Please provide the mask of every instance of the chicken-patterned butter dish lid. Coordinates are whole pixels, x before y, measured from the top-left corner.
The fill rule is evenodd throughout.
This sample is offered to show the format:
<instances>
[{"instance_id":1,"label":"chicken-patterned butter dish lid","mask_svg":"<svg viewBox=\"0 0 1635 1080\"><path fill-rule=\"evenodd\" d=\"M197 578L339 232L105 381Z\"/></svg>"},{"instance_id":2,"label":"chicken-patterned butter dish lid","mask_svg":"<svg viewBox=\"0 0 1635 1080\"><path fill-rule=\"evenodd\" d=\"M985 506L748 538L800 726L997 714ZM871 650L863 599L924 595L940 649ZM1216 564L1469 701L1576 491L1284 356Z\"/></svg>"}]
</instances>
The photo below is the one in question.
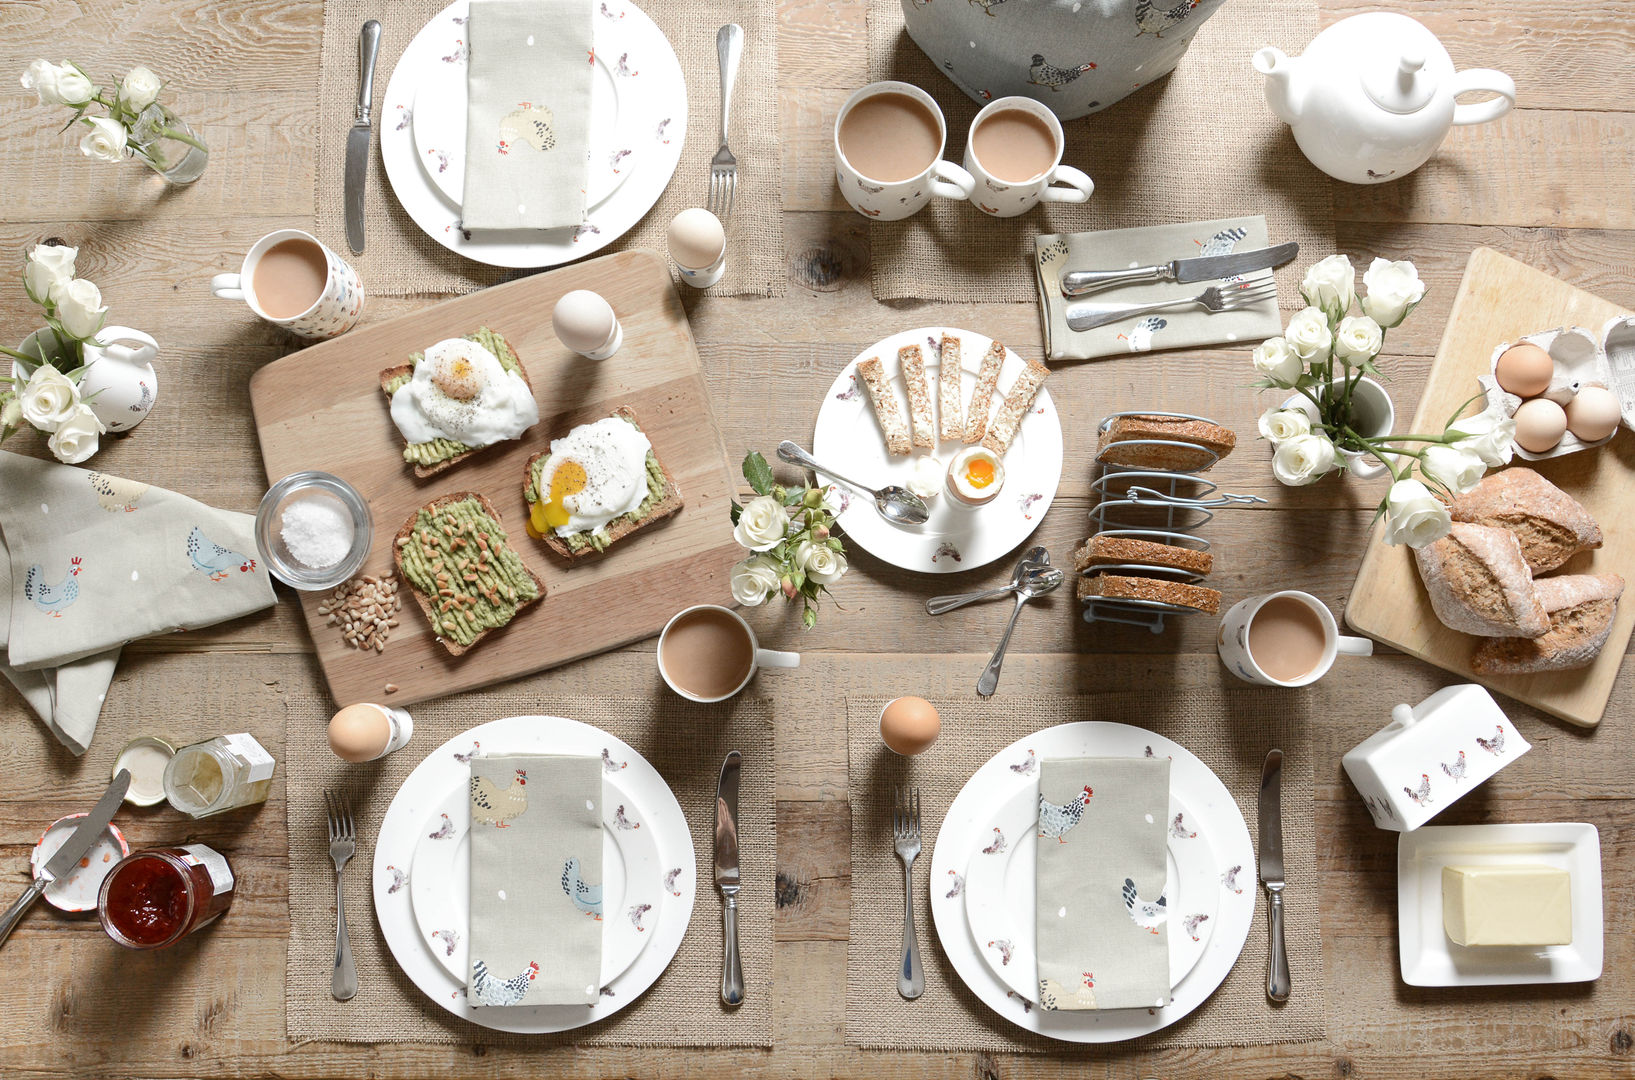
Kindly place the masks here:
<instances>
[{"instance_id":1,"label":"chicken-patterned butter dish lid","mask_svg":"<svg viewBox=\"0 0 1635 1080\"><path fill-rule=\"evenodd\" d=\"M1343 756L1342 763L1347 774L1363 798L1377 827L1405 833L1416 829L1531 748L1485 689L1472 683L1443 688L1412 707L1402 703L1392 709L1392 722Z\"/></svg>"}]
</instances>

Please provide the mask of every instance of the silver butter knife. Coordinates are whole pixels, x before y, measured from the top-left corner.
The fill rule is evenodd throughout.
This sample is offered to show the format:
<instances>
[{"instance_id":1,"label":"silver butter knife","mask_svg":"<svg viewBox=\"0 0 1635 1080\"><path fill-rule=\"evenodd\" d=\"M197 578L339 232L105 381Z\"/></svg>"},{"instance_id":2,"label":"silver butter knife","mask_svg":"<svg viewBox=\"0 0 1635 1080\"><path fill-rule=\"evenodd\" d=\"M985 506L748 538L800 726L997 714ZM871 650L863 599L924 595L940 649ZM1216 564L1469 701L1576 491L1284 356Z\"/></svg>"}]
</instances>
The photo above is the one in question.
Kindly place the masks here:
<instances>
[{"instance_id":1,"label":"silver butter knife","mask_svg":"<svg viewBox=\"0 0 1635 1080\"><path fill-rule=\"evenodd\" d=\"M1269 1000L1280 1003L1289 998L1291 983L1284 934L1282 894L1286 884L1281 829L1280 793L1283 756L1281 749L1272 749L1264 761L1259 797L1259 839L1258 856L1260 881L1268 896L1269 963L1266 993Z\"/></svg>"},{"instance_id":2,"label":"silver butter knife","mask_svg":"<svg viewBox=\"0 0 1635 1080\"><path fill-rule=\"evenodd\" d=\"M344 173L344 200L346 229L349 246L354 253L362 253L365 248L364 207L364 191L372 129L371 123L374 73L381 39L381 24L374 18L363 23L359 41L359 93L355 111L355 122L348 134Z\"/></svg>"},{"instance_id":3,"label":"silver butter knife","mask_svg":"<svg viewBox=\"0 0 1635 1080\"><path fill-rule=\"evenodd\" d=\"M130 771L121 768L96 804L63 845L51 858L21 897L0 918L0 943L4 942L26 912L51 883L69 873L108 825L124 798L130 783Z\"/></svg>"},{"instance_id":4,"label":"silver butter knife","mask_svg":"<svg viewBox=\"0 0 1635 1080\"><path fill-rule=\"evenodd\" d=\"M1064 297L1077 297L1121 285L1151 282L1170 282L1187 283L1217 280L1259 270L1280 266L1294 258L1298 252L1298 243L1288 242L1266 248L1220 255L1175 260L1150 266L1108 271L1068 271L1060 276L1060 289Z\"/></svg>"},{"instance_id":5,"label":"silver butter knife","mask_svg":"<svg viewBox=\"0 0 1635 1080\"><path fill-rule=\"evenodd\" d=\"M744 984L740 963L737 935L737 898L740 886L738 831L738 796L742 755L734 749L727 756L721 769L718 785L716 812L714 874L716 885L723 897L723 959L721 1001L730 1008L740 1005L744 996Z\"/></svg>"}]
</instances>

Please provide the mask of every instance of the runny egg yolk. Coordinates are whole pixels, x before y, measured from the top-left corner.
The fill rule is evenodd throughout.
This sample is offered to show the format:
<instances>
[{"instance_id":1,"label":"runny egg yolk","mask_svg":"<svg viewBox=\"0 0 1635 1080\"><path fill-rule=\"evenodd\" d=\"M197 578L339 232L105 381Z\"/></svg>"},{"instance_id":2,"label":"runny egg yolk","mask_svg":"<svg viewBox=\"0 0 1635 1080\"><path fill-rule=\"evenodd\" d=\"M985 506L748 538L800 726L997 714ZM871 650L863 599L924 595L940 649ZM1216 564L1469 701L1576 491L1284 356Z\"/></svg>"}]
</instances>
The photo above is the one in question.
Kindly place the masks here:
<instances>
[{"instance_id":1,"label":"runny egg yolk","mask_svg":"<svg viewBox=\"0 0 1635 1080\"><path fill-rule=\"evenodd\" d=\"M552 474L549 490L545 498L533 505L530 512L530 523L537 532L542 534L549 530L568 524L571 515L565 504L565 499L584 490L587 483L587 471L578 463L570 460L562 462Z\"/></svg>"},{"instance_id":2,"label":"runny egg yolk","mask_svg":"<svg viewBox=\"0 0 1635 1080\"><path fill-rule=\"evenodd\" d=\"M975 458L966 464L965 479L973 488L982 489L990 485L995 479L995 469L993 463L981 458Z\"/></svg>"}]
</instances>

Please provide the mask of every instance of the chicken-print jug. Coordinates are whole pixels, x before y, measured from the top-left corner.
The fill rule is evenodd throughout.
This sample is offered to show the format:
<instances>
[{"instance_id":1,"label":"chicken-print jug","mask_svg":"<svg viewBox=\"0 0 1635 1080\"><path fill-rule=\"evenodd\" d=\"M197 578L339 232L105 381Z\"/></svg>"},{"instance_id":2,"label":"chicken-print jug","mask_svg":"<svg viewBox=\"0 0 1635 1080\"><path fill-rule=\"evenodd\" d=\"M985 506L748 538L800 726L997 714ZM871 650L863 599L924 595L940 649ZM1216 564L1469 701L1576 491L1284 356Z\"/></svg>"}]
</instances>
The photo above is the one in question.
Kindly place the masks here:
<instances>
[{"instance_id":1,"label":"chicken-print jug","mask_svg":"<svg viewBox=\"0 0 1635 1080\"><path fill-rule=\"evenodd\" d=\"M1376 184L1407 175L1431 158L1452 126L1480 124L1503 117L1515 103L1515 81L1495 69L1471 69L1456 73L1451 58L1436 36L1414 19L1391 12L1371 12L1341 20L1317 35L1302 56L1291 58L1275 47L1261 48L1253 57L1254 67L1266 77L1265 94L1273 113L1291 126L1296 141L1311 163L1337 179L1356 184ZM1471 104L1457 104L1456 96L1477 91L1498 96Z\"/></svg>"},{"instance_id":2,"label":"chicken-print jug","mask_svg":"<svg viewBox=\"0 0 1635 1080\"><path fill-rule=\"evenodd\" d=\"M104 327L97 335L95 342L87 342L85 348L86 369L80 380L80 394L109 432L128 431L141 422L151 410L156 400L158 384L153 362L158 353L158 345L151 336L129 327Z\"/></svg>"}]
</instances>

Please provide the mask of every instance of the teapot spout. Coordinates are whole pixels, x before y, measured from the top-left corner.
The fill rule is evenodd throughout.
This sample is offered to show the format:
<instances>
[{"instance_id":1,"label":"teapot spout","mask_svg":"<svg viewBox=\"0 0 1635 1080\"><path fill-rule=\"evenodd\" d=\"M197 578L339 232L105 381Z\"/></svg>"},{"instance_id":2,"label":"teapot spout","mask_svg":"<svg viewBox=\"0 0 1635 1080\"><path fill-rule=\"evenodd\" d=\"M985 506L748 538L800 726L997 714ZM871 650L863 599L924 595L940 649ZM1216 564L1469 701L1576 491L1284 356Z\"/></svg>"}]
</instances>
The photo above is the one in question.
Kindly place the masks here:
<instances>
[{"instance_id":1,"label":"teapot spout","mask_svg":"<svg viewBox=\"0 0 1635 1080\"><path fill-rule=\"evenodd\" d=\"M1298 60L1288 56L1279 48L1267 46L1254 53L1253 62L1255 69L1266 77L1265 92L1267 101L1272 110L1283 122L1293 125L1298 121L1301 111L1301 103L1294 89L1294 74Z\"/></svg>"}]
</instances>

